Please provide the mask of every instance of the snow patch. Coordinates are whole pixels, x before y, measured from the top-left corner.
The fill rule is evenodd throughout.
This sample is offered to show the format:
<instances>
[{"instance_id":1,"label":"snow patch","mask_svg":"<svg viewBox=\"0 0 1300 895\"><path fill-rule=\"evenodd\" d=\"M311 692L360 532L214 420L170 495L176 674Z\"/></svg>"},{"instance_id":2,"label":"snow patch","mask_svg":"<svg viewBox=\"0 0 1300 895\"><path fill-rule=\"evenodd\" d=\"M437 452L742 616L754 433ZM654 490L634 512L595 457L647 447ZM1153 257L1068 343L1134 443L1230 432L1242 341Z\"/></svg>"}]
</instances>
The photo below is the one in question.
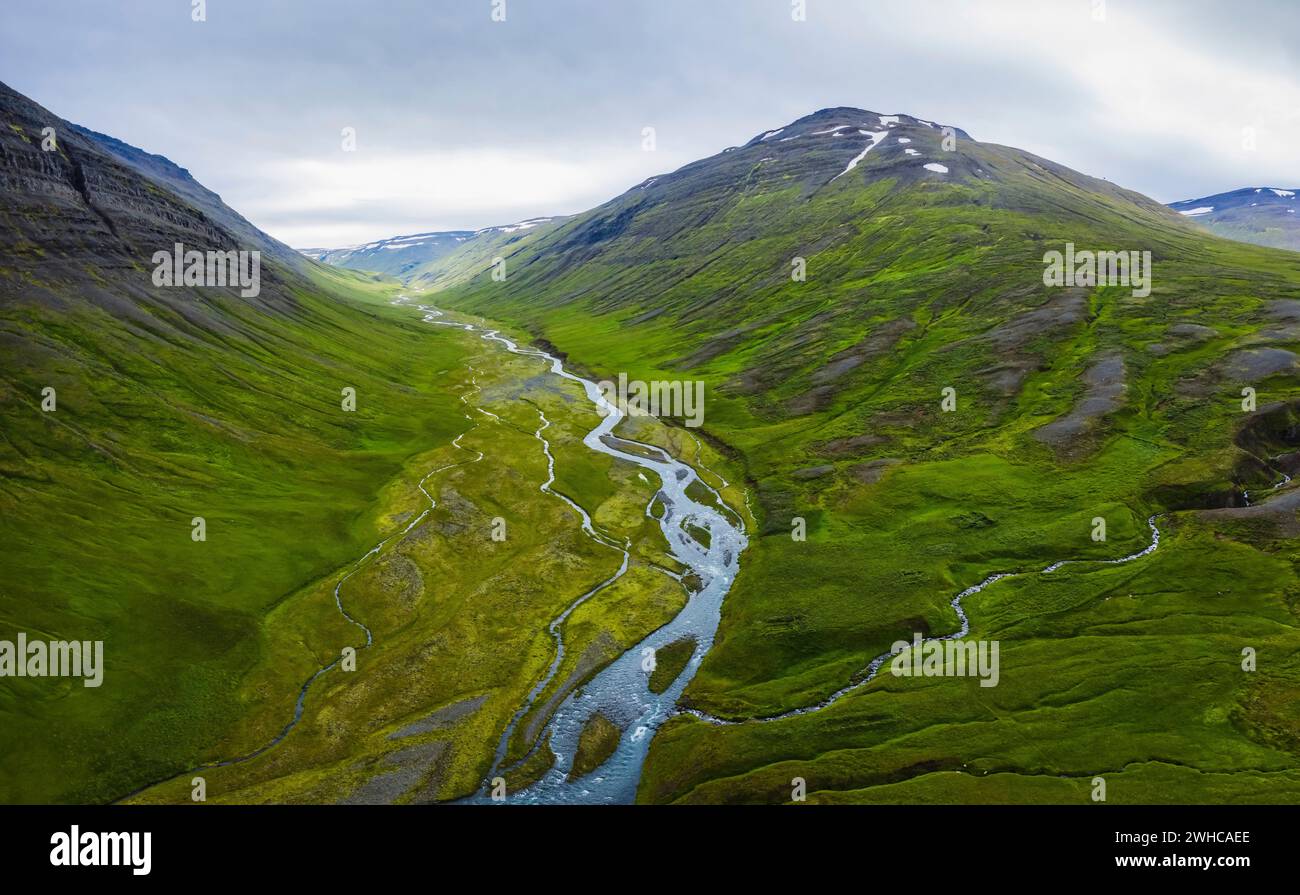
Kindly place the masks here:
<instances>
[{"instance_id":1,"label":"snow patch","mask_svg":"<svg viewBox=\"0 0 1300 895\"><path fill-rule=\"evenodd\" d=\"M554 219L548 217L543 218L529 219L515 224L485 228L475 231L474 235L479 236L488 233L504 233L508 234L522 230L526 230L531 229L541 223L545 223Z\"/></svg>"},{"instance_id":2,"label":"snow patch","mask_svg":"<svg viewBox=\"0 0 1300 895\"><path fill-rule=\"evenodd\" d=\"M845 169L838 175L829 182L832 182L850 172L865 158L868 153L888 135L888 131L882 131L867 134L872 140L861 153L850 161Z\"/></svg>"},{"instance_id":3,"label":"snow patch","mask_svg":"<svg viewBox=\"0 0 1300 895\"><path fill-rule=\"evenodd\" d=\"M485 231L478 232L488 232L513 233L518 231L531 229L542 223L549 222L552 218L539 218L535 219L530 219L511 225L489 228Z\"/></svg>"},{"instance_id":4,"label":"snow patch","mask_svg":"<svg viewBox=\"0 0 1300 895\"><path fill-rule=\"evenodd\" d=\"M427 243L436 240L436 237L430 236L415 236L411 237L403 237L392 240L383 245L384 248L403 248Z\"/></svg>"}]
</instances>

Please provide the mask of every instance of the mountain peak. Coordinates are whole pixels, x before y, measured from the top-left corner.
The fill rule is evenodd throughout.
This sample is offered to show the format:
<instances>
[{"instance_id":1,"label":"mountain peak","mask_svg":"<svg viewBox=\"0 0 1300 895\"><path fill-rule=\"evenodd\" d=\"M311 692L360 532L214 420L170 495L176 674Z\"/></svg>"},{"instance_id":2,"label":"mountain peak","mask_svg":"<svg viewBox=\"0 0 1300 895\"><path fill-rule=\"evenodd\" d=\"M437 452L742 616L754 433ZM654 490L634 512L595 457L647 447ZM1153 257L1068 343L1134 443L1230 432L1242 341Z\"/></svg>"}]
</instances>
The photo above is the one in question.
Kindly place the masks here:
<instances>
[{"instance_id":1,"label":"mountain peak","mask_svg":"<svg viewBox=\"0 0 1300 895\"><path fill-rule=\"evenodd\" d=\"M920 127L941 131L949 126L901 113L888 114L852 107L827 107L802 117L782 127L755 135L744 147L777 140L788 142L803 136L843 136L851 134L854 128L867 134L903 128ZM971 136L962 129L953 127L953 132L959 139L974 140Z\"/></svg>"}]
</instances>

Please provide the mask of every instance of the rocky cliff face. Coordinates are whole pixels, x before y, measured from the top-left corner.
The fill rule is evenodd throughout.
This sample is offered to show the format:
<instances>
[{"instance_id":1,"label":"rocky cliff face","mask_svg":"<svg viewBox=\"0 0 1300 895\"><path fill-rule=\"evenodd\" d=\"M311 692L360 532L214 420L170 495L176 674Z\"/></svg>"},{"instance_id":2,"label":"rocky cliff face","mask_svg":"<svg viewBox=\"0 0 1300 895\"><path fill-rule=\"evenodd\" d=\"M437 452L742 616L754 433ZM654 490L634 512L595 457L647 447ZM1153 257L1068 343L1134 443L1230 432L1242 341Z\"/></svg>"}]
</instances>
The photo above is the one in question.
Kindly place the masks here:
<instances>
[{"instance_id":1,"label":"rocky cliff face","mask_svg":"<svg viewBox=\"0 0 1300 895\"><path fill-rule=\"evenodd\" d=\"M54 307L71 300L91 302L111 312L142 321L155 317L160 310L177 311L196 322L216 323L214 316L205 314L203 296L214 297L218 290L167 290L153 286L154 252L173 250L176 243L202 251L257 250L264 254L261 295L243 299L269 311L288 311L293 305L287 287L296 274L292 265L309 263L244 220L175 165L117 141L75 126L0 83L0 191L5 203L0 229L0 302L35 302Z\"/></svg>"},{"instance_id":2,"label":"rocky cliff face","mask_svg":"<svg viewBox=\"0 0 1300 895\"><path fill-rule=\"evenodd\" d=\"M162 186L249 246L256 246L279 261L294 264L298 263L298 252L260 230L223 202L220 196L194 179L188 170L162 156L145 151L110 136L98 133L74 124L73 129L114 158L158 185Z\"/></svg>"}]
</instances>

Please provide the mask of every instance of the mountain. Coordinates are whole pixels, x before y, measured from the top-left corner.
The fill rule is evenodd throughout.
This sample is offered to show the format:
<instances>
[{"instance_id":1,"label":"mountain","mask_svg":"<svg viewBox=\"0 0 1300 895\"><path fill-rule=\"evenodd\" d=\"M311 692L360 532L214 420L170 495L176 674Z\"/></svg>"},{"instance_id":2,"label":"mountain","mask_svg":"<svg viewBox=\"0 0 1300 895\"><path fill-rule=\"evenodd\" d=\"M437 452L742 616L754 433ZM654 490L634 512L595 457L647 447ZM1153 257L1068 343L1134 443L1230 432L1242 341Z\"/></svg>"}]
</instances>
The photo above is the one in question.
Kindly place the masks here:
<instances>
[{"instance_id":1,"label":"mountain","mask_svg":"<svg viewBox=\"0 0 1300 895\"><path fill-rule=\"evenodd\" d=\"M417 234L381 240L367 244L336 249L299 249L301 253L320 262L346 268L376 272L401 277L420 264L440 258L452 251L461 243L473 236L473 231L449 231Z\"/></svg>"},{"instance_id":2,"label":"mountain","mask_svg":"<svg viewBox=\"0 0 1300 895\"><path fill-rule=\"evenodd\" d=\"M1211 232L1224 237L1254 244L1300 251L1300 202L1296 200L1297 190L1262 187L1241 189L1216 195L1173 203L1170 207Z\"/></svg>"},{"instance_id":3,"label":"mountain","mask_svg":"<svg viewBox=\"0 0 1300 895\"><path fill-rule=\"evenodd\" d=\"M1218 239L1154 200L1015 148L991 144L916 117L835 107L756 135L744 144L646 181L607 203L512 245L501 282L486 261L448 271L424 300L519 327L598 378L703 380L707 397L701 438L726 457L714 468L742 487L757 524L713 646L684 696L688 705L727 724L679 715L655 736L640 788L643 801L788 801L795 776L821 801L1088 801L1087 781L1100 772L1126 800L1300 799L1300 728L1279 709L1300 687L1297 570L1285 546L1295 534L1294 489L1269 490L1300 467L1300 256ZM881 675L828 708L769 723L758 720L817 705L864 676L869 663L899 641L960 630L952 599L994 572L1031 572L964 597L972 638L1002 642L1000 685ZM1150 253L1150 282L1056 285L1048 263L1088 252ZM1239 645L1271 639L1277 664L1243 679ZM1037 575L1064 559L1092 561L1137 555L1131 564L1087 563ZM1160 549L1147 556L1152 515L1160 518Z\"/></svg>"},{"instance_id":4,"label":"mountain","mask_svg":"<svg viewBox=\"0 0 1300 895\"><path fill-rule=\"evenodd\" d=\"M535 218L509 225L485 228L477 231L452 231L432 232L400 236L342 249L301 249L301 253L319 262L350 269L384 274L424 285L434 285L437 281L436 275L429 275L432 270L454 269L466 259L489 262L495 253L507 248L523 234L536 230L543 232L558 224L564 218Z\"/></svg>"},{"instance_id":5,"label":"mountain","mask_svg":"<svg viewBox=\"0 0 1300 895\"><path fill-rule=\"evenodd\" d=\"M260 231L172 162L72 124L0 83L0 332L5 362L0 378L0 523L0 641L13 642L15 634L105 643L104 682L98 689L67 681L0 678L0 802L101 802L240 749L281 728L303 680L320 665L319 647L350 642L328 591L307 586L363 553L392 525L374 509L377 496L414 455L456 436L459 383L429 373L459 366L460 348L437 339L365 277L311 263ZM171 253L178 242L188 250L260 252L260 289L252 296L239 286L155 286L155 252ZM339 411L344 386L359 394L356 413ZM206 541L192 538L199 517L206 521ZM47 127L57 139L42 147Z\"/></svg>"},{"instance_id":6,"label":"mountain","mask_svg":"<svg viewBox=\"0 0 1300 895\"><path fill-rule=\"evenodd\" d=\"M720 391L770 421L855 403L849 384L862 381L873 364L913 341L943 319L987 329L1037 311L1049 328L1079 314L1078 290L1052 294L1042 285L1043 255L1072 240L1082 247L1147 249L1161 255L1199 242L1182 218L1153 200L1016 149L977 142L953 127L954 150L945 151L943 126L914 117L838 108L823 110L669 174L649 179L610 202L552 229L520 239L504 257L509 280L493 282L489 262L440 273L447 300L479 313L515 316L548 332L571 313L596 316L585 324L600 330L617 318L672 335L670 352L655 358L667 371L715 370L726 376ZM1014 396L1027 375L1042 362L1041 351L975 355L965 375L1004 401ZM807 262L807 283L792 281L793 266L800 257ZM1039 333L1025 332L1017 339L1028 348ZM1047 297L1060 313L1044 315Z\"/></svg>"},{"instance_id":7,"label":"mountain","mask_svg":"<svg viewBox=\"0 0 1300 895\"><path fill-rule=\"evenodd\" d=\"M911 117L840 108L821 111L669 174L652 177L607 204L519 242L514 255L528 259L527 284L614 258L635 278L644 273L668 277L660 288L672 303L675 290L697 271L688 261L673 271L673 257L719 255L712 265L741 255L738 249L760 237L785 254L781 268L733 270L723 295L749 291L756 277L788 281L789 259L817 247L848 242L857 237L853 229L873 226L861 220L863 183L872 191L870 208L886 211L902 198L924 197L923 211L948 196L959 209L974 206L1043 217L1096 219L1117 214L1169 226L1174 215L1154 201L1018 150L975 142L963 130L951 128L956 150L945 151L943 126ZM619 281L619 290L638 295L642 283ZM487 269L485 265L443 285L459 284ZM910 222L893 219L890 231Z\"/></svg>"}]
</instances>

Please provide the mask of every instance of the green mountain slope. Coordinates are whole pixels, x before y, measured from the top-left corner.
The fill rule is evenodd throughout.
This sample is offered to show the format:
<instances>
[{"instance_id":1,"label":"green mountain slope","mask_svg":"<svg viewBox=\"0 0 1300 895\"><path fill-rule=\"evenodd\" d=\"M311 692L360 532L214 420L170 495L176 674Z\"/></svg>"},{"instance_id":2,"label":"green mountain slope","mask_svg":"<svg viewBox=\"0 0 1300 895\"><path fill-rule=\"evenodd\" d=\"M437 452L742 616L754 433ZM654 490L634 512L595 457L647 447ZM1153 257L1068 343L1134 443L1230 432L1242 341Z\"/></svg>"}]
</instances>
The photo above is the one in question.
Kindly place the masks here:
<instances>
[{"instance_id":1,"label":"green mountain slope","mask_svg":"<svg viewBox=\"0 0 1300 895\"><path fill-rule=\"evenodd\" d=\"M1113 801L1289 800L1300 798L1300 718L1292 709L1300 682L1294 489L1268 490L1299 465L1300 261L1293 254L1216 240L1152 200L1015 149L977 142L955 129L950 152L937 124L851 109L829 109L648 183L515 247L502 283L483 264L447 277L433 302L521 325L600 377L704 379L708 386L704 434L731 459L718 471L748 485L757 528L714 646L685 696L694 708L738 723L816 704L861 677L871 659L914 635L958 630L952 597L997 571L1033 572L968 598L973 637L1002 642L1001 684L989 690L968 679L907 680L884 674L827 709L777 722L720 726L682 715L656 737L641 788L645 800L788 801L795 776L820 800L1087 801L1092 776L1108 776ZM1076 249L1152 253L1153 288L1044 285L1044 255ZM1161 514L1161 549L1136 562L1036 572L1058 560L1126 557L1148 545L1150 515ZM1244 647L1270 657L1251 673L1240 667ZM1258 410L1243 412L1244 388L1256 389ZM806 520L807 541L791 538L797 518ZM807 281L791 279L798 258L806 261ZM955 389L956 411L941 408L947 388ZM1106 520L1106 541L1093 540L1097 518Z\"/></svg>"},{"instance_id":2,"label":"green mountain slope","mask_svg":"<svg viewBox=\"0 0 1300 895\"><path fill-rule=\"evenodd\" d=\"M266 735L248 720L264 709L271 729L282 727L299 685L324 657L361 636L339 620L327 593L314 602L301 597L303 587L364 552L392 523L374 515L376 496L413 455L458 433L457 393L436 373L459 364L465 351L388 306L388 295L360 276L309 263L259 232L167 161L85 133L0 84L0 330L5 360L0 389L3 440L0 444L0 636L104 641L105 681L96 689L75 680L0 679L0 801L103 801L228 752L213 746L225 736L239 745ZM261 294L244 299L237 289L162 289L152 285L152 254L179 242L197 248L262 250ZM341 411L342 388L357 390L356 413ZM42 151L41 130L56 128L58 151ZM207 541L191 540L193 517L206 519ZM56 389L56 410L41 411L44 388Z\"/></svg>"}]
</instances>

